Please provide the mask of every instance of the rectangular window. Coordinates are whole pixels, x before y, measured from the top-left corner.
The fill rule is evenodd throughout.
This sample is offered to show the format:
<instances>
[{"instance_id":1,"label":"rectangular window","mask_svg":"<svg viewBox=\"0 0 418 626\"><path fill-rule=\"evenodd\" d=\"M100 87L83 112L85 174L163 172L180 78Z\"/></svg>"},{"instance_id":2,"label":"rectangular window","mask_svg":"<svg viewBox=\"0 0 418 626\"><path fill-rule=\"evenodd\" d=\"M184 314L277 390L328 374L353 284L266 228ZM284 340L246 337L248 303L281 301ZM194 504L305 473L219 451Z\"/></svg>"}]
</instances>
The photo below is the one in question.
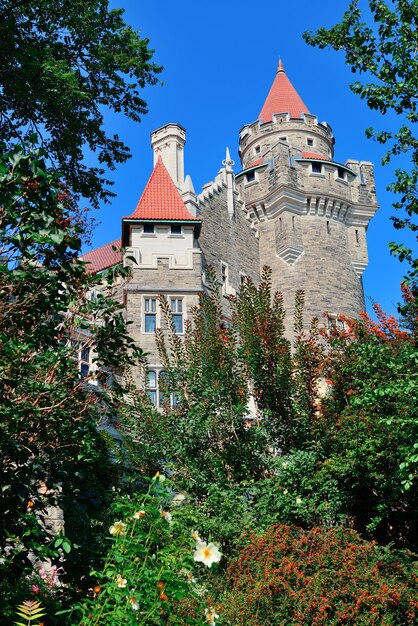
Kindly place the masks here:
<instances>
[{"instance_id":1,"label":"rectangular window","mask_svg":"<svg viewBox=\"0 0 418 626\"><path fill-rule=\"evenodd\" d=\"M156 328L156 318L157 302L156 298L144 298L144 333L151 333L155 332Z\"/></svg>"},{"instance_id":2,"label":"rectangular window","mask_svg":"<svg viewBox=\"0 0 418 626\"><path fill-rule=\"evenodd\" d=\"M176 333L181 334L183 333L183 300L182 298L170 298L170 308L173 322Z\"/></svg>"},{"instance_id":3,"label":"rectangular window","mask_svg":"<svg viewBox=\"0 0 418 626\"><path fill-rule=\"evenodd\" d=\"M154 224L146 223L144 224L143 225L143 233L146 234L154 234L155 232Z\"/></svg>"},{"instance_id":4,"label":"rectangular window","mask_svg":"<svg viewBox=\"0 0 418 626\"><path fill-rule=\"evenodd\" d=\"M346 172L343 168L339 167L337 169L337 178L339 179L346 180Z\"/></svg>"},{"instance_id":5,"label":"rectangular window","mask_svg":"<svg viewBox=\"0 0 418 626\"><path fill-rule=\"evenodd\" d=\"M153 406L157 407L157 373L153 370L149 370L147 374L147 383L146 387L147 389L147 393L150 399Z\"/></svg>"},{"instance_id":6,"label":"rectangular window","mask_svg":"<svg viewBox=\"0 0 418 626\"><path fill-rule=\"evenodd\" d=\"M171 227L171 235L181 235L182 233L182 228L181 224L172 224Z\"/></svg>"},{"instance_id":7,"label":"rectangular window","mask_svg":"<svg viewBox=\"0 0 418 626\"><path fill-rule=\"evenodd\" d=\"M321 163L313 162L311 164L311 169L312 173L317 174L321 174L322 172L322 165Z\"/></svg>"},{"instance_id":8,"label":"rectangular window","mask_svg":"<svg viewBox=\"0 0 418 626\"><path fill-rule=\"evenodd\" d=\"M227 288L229 281L229 271L227 263L221 262L221 275L222 293L227 293Z\"/></svg>"},{"instance_id":9,"label":"rectangular window","mask_svg":"<svg viewBox=\"0 0 418 626\"><path fill-rule=\"evenodd\" d=\"M306 141L308 146L313 146L314 144L314 140L311 138L307 138L307 140Z\"/></svg>"},{"instance_id":10,"label":"rectangular window","mask_svg":"<svg viewBox=\"0 0 418 626\"><path fill-rule=\"evenodd\" d=\"M260 149L261 150L260 146L256 146L255 148L255 152L256 154L260 153Z\"/></svg>"},{"instance_id":11,"label":"rectangular window","mask_svg":"<svg viewBox=\"0 0 418 626\"><path fill-rule=\"evenodd\" d=\"M255 180L255 172L253 171L251 171L247 173L245 177L246 177L246 181L247 183L252 182Z\"/></svg>"}]
</instances>

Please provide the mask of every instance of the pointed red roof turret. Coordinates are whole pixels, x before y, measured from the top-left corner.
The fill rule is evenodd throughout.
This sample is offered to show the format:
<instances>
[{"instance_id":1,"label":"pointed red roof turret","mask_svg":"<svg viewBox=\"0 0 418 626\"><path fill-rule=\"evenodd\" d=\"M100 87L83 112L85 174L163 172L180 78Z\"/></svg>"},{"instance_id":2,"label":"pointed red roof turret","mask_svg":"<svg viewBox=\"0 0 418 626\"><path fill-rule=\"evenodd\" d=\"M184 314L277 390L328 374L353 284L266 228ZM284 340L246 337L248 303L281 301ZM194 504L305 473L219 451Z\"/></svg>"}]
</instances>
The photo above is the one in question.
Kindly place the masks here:
<instances>
[{"instance_id":1,"label":"pointed red roof turret","mask_svg":"<svg viewBox=\"0 0 418 626\"><path fill-rule=\"evenodd\" d=\"M279 60L276 76L266 100L259 115L259 119L265 123L271 121L274 113L289 113L291 118L300 118L302 113L309 113L309 109L304 103L291 83L286 74L281 60Z\"/></svg>"},{"instance_id":2,"label":"pointed red roof turret","mask_svg":"<svg viewBox=\"0 0 418 626\"><path fill-rule=\"evenodd\" d=\"M127 218L140 220L191 221L200 220L190 214L185 205L164 164L160 155L141 197L134 212Z\"/></svg>"},{"instance_id":3,"label":"pointed red roof turret","mask_svg":"<svg viewBox=\"0 0 418 626\"><path fill-rule=\"evenodd\" d=\"M128 245L129 237L128 228L128 224L133 221L191 222L195 223L195 228L196 236L198 236L201 224L201 220L190 213L182 199L179 192L166 168L160 155L134 212L130 215L122 219L122 242L124 246Z\"/></svg>"}]
</instances>

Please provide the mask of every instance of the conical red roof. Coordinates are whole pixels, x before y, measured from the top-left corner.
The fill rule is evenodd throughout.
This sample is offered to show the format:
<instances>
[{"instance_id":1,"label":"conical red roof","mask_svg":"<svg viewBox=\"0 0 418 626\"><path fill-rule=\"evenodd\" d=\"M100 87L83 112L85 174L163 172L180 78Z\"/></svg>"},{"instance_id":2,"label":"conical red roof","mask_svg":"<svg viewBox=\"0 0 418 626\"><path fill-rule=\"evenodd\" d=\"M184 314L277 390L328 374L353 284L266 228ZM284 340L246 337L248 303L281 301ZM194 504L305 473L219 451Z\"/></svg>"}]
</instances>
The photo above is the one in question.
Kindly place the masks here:
<instances>
[{"instance_id":1,"label":"conical red roof","mask_svg":"<svg viewBox=\"0 0 418 626\"><path fill-rule=\"evenodd\" d=\"M134 212L129 216L129 219L152 220L200 221L199 218L193 217L187 209L162 160L160 155Z\"/></svg>"},{"instance_id":2,"label":"conical red roof","mask_svg":"<svg viewBox=\"0 0 418 626\"><path fill-rule=\"evenodd\" d=\"M279 62L276 76L266 100L259 115L259 119L265 123L271 121L274 113L290 113L290 118L300 118L302 113L309 113L309 109L304 103L291 83L286 74L281 61Z\"/></svg>"}]
</instances>

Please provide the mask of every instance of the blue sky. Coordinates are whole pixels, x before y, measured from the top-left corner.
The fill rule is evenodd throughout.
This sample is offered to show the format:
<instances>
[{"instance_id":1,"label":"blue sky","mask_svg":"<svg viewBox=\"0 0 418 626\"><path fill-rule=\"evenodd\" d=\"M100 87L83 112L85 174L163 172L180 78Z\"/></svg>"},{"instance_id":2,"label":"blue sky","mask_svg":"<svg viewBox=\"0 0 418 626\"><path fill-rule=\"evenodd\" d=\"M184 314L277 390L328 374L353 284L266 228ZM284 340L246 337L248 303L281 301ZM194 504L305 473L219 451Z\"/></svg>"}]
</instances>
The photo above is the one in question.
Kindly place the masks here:
<instances>
[{"instance_id":1,"label":"blue sky","mask_svg":"<svg viewBox=\"0 0 418 626\"><path fill-rule=\"evenodd\" d=\"M155 50L154 60L165 67L160 77L164 84L146 88L142 94L150 110L139 125L115 115L105 117L109 132L117 132L130 146L133 157L109 176L116 182L113 188L117 198L93 213L98 223L93 236L93 248L119 237L121 217L133 211L152 170L152 154L149 137L151 131L169 122L177 122L186 128L185 173L191 175L197 194L204 183L213 180L221 166L228 145L238 173L241 169L237 152L239 130L245 124L255 121L274 79L278 58L282 58L287 75L312 113L331 124L336 139L335 159L343 163L348 158L372 161L375 165L377 196L381 208L370 224L368 232L369 265L364 274L365 296L379 302L388 312L394 312L399 298L399 284L406 269L389 254L388 241L395 239L405 240L405 233L396 233L390 221L392 198L386 189L393 175L393 166L381 166L380 161L384 148L365 138L366 127L394 128L398 122L394 116L381 118L349 91L349 82L357 79L345 65L343 54L308 47L302 39L302 32L332 25L339 21L349 0L299 0L295 2L265 0L259 5L255 1L204 2L157 0L144 3L133 0L111 0L111 6L125 9L125 20L150 41L150 47Z\"/></svg>"}]
</instances>

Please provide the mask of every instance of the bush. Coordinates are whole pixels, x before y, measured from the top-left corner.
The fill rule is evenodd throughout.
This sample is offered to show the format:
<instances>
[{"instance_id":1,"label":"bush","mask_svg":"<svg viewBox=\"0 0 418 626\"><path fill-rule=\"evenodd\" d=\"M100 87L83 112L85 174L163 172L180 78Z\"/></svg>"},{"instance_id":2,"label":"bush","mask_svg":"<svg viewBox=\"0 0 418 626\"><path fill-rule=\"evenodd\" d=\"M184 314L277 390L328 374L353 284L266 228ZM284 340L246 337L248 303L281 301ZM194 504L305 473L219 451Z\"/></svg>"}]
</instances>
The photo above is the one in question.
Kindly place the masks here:
<instances>
[{"instance_id":1,"label":"bush","mask_svg":"<svg viewBox=\"0 0 418 626\"><path fill-rule=\"evenodd\" d=\"M263 626L270 624L293 626L307 626L312 624L369 626L375 624L400 625L417 623L418 607L416 562L411 555L377 547L375 543L363 541L355 531L342 528L325 529L317 528L308 531L281 525L274 525L261 537L251 536L249 544L227 568L227 591L223 600L224 609L222 615L224 623L251 626Z\"/></svg>"}]
</instances>

